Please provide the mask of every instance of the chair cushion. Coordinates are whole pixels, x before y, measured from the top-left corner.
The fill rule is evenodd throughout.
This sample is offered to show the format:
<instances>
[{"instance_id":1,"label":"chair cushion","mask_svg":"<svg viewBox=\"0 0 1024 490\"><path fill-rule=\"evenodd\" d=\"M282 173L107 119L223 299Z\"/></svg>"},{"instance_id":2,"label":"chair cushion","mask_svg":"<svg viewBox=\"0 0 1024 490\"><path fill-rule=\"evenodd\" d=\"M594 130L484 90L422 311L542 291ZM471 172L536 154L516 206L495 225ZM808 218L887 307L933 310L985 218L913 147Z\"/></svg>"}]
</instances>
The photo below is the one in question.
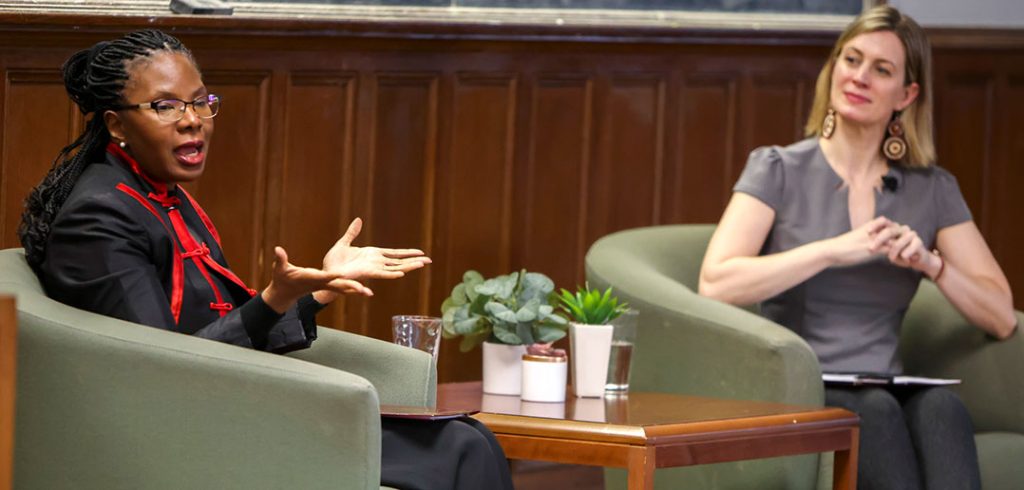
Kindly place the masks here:
<instances>
[{"instance_id":1,"label":"chair cushion","mask_svg":"<svg viewBox=\"0 0 1024 490\"><path fill-rule=\"evenodd\" d=\"M985 490L1017 490L1024 487L1024 434L1008 432L987 432L976 434L975 438L979 455L983 486Z\"/></svg>"}]
</instances>

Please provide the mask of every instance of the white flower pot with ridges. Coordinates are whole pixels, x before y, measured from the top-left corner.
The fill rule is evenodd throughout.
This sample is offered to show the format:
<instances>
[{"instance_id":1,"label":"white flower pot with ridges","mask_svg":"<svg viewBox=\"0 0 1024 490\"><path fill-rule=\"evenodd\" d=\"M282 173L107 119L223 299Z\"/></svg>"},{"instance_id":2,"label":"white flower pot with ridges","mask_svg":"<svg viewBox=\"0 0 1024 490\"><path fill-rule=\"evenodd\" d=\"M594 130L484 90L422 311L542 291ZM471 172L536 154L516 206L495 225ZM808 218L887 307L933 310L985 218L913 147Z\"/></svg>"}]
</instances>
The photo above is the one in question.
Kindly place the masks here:
<instances>
[{"instance_id":1,"label":"white flower pot with ridges","mask_svg":"<svg viewBox=\"0 0 1024 490\"><path fill-rule=\"evenodd\" d=\"M484 342L483 346L483 392L492 394L507 395L521 395L522 357L526 352L526 345L512 345Z\"/></svg>"},{"instance_id":2,"label":"white flower pot with ridges","mask_svg":"<svg viewBox=\"0 0 1024 490\"><path fill-rule=\"evenodd\" d=\"M604 395L614 328L610 325L589 325L572 322L570 326L570 339L571 349L570 358L572 366L572 383L577 397L600 397Z\"/></svg>"}]
</instances>

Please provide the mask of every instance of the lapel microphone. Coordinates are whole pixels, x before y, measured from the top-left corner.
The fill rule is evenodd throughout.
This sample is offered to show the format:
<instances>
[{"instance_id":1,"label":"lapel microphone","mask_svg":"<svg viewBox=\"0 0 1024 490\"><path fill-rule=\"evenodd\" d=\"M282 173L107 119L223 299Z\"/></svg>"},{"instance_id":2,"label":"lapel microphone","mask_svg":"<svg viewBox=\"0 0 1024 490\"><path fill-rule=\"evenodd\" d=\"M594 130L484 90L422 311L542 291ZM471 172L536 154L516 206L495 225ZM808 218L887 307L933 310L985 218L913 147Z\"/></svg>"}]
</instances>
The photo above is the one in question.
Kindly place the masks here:
<instances>
[{"instance_id":1,"label":"lapel microphone","mask_svg":"<svg viewBox=\"0 0 1024 490\"><path fill-rule=\"evenodd\" d=\"M881 177L882 181L882 185L885 190L891 192L895 192L898 188L898 181L896 177L887 175Z\"/></svg>"}]
</instances>

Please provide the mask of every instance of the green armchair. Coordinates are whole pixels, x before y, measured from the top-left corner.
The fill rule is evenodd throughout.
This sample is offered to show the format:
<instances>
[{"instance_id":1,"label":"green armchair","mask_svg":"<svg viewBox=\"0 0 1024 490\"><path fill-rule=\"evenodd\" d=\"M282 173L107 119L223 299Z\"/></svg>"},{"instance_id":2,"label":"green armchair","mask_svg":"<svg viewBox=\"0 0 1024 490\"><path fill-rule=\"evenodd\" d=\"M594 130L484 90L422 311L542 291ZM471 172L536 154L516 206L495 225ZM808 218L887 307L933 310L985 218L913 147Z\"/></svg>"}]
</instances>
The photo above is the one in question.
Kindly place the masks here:
<instances>
[{"instance_id":1,"label":"green armchair","mask_svg":"<svg viewBox=\"0 0 1024 490\"><path fill-rule=\"evenodd\" d=\"M824 394L818 362L808 345L790 330L757 315L754 310L735 307L696 294L700 268L714 225L670 225L626 230L601 238L590 249L586 258L587 279L593 287L614 287L617 295L641 311L630 389L802 404L823 404ZM992 340L966 322L930 283L924 283L909 309L902 332L903 358L908 373L963 378L966 383L956 388L973 416L985 489L1024 488L1024 409L1024 339L1020 333L1001 343ZM655 488L782 489L831 488L831 454L658 470ZM617 470L606 470L607 487L624 488L624 474Z\"/></svg>"},{"instance_id":2,"label":"green armchair","mask_svg":"<svg viewBox=\"0 0 1024 490\"><path fill-rule=\"evenodd\" d=\"M149 489L209 488L268 489L285 488L380 489L380 403L420 406L433 405L436 391L436 372L429 354L356 335L321 327L313 348L283 356L264 353L121 321L65 306L46 297L20 249L0 250L0 292L16 294L19 321L14 468L15 488L60 488Z\"/></svg>"}]
</instances>

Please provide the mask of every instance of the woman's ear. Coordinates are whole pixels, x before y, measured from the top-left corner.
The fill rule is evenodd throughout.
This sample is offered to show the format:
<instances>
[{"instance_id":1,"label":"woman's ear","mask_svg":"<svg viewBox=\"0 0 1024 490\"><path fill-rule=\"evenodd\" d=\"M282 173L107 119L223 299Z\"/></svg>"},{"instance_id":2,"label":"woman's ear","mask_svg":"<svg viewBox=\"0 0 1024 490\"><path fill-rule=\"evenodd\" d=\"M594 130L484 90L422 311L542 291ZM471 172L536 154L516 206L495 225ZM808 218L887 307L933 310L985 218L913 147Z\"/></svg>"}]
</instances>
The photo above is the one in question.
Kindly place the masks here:
<instances>
[{"instance_id":1,"label":"woman's ear","mask_svg":"<svg viewBox=\"0 0 1024 490\"><path fill-rule=\"evenodd\" d=\"M916 83L912 83L905 88L904 98L897 105L896 110L901 111L905 109L914 102L919 94L920 89L919 84L915 82Z\"/></svg>"},{"instance_id":2,"label":"woman's ear","mask_svg":"<svg viewBox=\"0 0 1024 490\"><path fill-rule=\"evenodd\" d=\"M124 127L123 122L118 113L114 111L108 110L103 113L103 119L108 131L113 139L119 141L125 141Z\"/></svg>"}]
</instances>

